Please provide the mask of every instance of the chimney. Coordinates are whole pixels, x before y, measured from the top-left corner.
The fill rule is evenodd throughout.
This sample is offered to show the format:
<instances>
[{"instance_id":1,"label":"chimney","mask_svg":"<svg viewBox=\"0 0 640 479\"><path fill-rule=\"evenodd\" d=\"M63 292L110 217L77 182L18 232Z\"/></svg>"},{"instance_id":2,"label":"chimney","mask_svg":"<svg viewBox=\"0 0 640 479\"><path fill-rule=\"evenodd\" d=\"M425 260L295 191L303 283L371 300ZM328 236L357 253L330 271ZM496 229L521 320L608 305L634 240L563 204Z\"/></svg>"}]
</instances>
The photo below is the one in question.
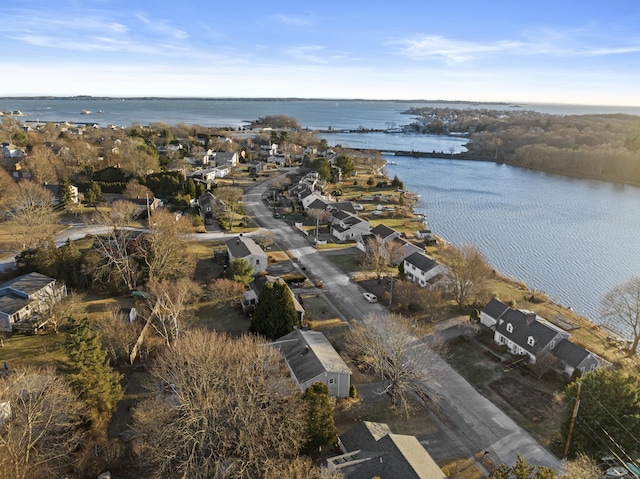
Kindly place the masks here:
<instances>
[{"instance_id":1,"label":"chimney","mask_svg":"<svg viewBox=\"0 0 640 479\"><path fill-rule=\"evenodd\" d=\"M526 324L529 325L530 325L535 321L536 317L536 313L532 312L531 313L527 313L526 318Z\"/></svg>"}]
</instances>

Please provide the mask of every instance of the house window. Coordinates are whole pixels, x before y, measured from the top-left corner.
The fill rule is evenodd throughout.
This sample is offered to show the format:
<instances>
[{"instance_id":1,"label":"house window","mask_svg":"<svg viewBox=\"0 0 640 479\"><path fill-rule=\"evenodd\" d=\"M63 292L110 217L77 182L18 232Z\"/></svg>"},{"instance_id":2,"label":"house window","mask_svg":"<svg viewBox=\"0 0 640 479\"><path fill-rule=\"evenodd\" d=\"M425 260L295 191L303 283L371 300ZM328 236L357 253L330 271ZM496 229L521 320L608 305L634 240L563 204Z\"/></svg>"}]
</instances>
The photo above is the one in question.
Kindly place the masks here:
<instances>
[{"instance_id":1,"label":"house window","mask_svg":"<svg viewBox=\"0 0 640 479\"><path fill-rule=\"evenodd\" d=\"M513 327L511 323L508 323L506 327L507 332L512 333L513 331Z\"/></svg>"},{"instance_id":2,"label":"house window","mask_svg":"<svg viewBox=\"0 0 640 479\"><path fill-rule=\"evenodd\" d=\"M527 340L527 344L531 346L534 346L535 342L534 338L531 336L529 336Z\"/></svg>"},{"instance_id":3,"label":"house window","mask_svg":"<svg viewBox=\"0 0 640 479\"><path fill-rule=\"evenodd\" d=\"M259 265L260 264L260 260L258 259L256 259L256 265Z\"/></svg>"},{"instance_id":4,"label":"house window","mask_svg":"<svg viewBox=\"0 0 640 479\"><path fill-rule=\"evenodd\" d=\"M333 384L335 383L335 379L334 378L330 378L328 382L329 384Z\"/></svg>"},{"instance_id":5,"label":"house window","mask_svg":"<svg viewBox=\"0 0 640 479\"><path fill-rule=\"evenodd\" d=\"M555 345L555 340L552 340L550 344L550 349L554 349Z\"/></svg>"}]
</instances>

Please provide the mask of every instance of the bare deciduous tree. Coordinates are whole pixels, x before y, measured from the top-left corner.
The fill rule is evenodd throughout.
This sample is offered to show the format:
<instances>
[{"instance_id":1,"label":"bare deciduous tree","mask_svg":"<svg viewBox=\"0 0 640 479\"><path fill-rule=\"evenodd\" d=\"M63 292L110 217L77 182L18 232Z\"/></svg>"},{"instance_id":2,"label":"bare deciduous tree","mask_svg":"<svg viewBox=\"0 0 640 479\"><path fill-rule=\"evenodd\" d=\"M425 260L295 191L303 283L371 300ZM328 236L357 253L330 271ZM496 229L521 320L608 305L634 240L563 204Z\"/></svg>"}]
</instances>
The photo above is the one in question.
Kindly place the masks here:
<instances>
[{"instance_id":1,"label":"bare deciduous tree","mask_svg":"<svg viewBox=\"0 0 640 479\"><path fill-rule=\"evenodd\" d=\"M150 231L141 245L141 254L148 268L149 278L163 279L184 277L190 266L185 250L184 237L192 229L187 219L183 217L176 220L175 215L167 211L157 210L152 213Z\"/></svg>"},{"instance_id":2,"label":"bare deciduous tree","mask_svg":"<svg viewBox=\"0 0 640 479\"><path fill-rule=\"evenodd\" d=\"M355 324L347 333L347 348L356 358L357 362L371 369L382 378L386 385L380 394L389 393L391 397L391 404L393 408L403 413L408 414L410 410L410 396L413 391L421 388L420 383L424 378L436 379L439 374L432 366L432 361L430 357L416 352L415 348L421 341L413 335L413 327L406 319L398 315L390 315L382 316L372 315Z\"/></svg>"},{"instance_id":3,"label":"bare deciduous tree","mask_svg":"<svg viewBox=\"0 0 640 479\"><path fill-rule=\"evenodd\" d=\"M165 280L161 282L152 278L147 285L147 320L164 340L168 346L172 346L184 330L183 322L188 314L188 306L193 298L197 297L200 291L199 286L188 278L181 278L174 281Z\"/></svg>"},{"instance_id":4,"label":"bare deciduous tree","mask_svg":"<svg viewBox=\"0 0 640 479\"><path fill-rule=\"evenodd\" d=\"M631 331L633 339L628 350L629 355L634 356L638 354L638 346L640 342L640 277L635 276L630 278L625 282L614 287L602 298L600 311L602 318L614 324L621 324Z\"/></svg>"},{"instance_id":5,"label":"bare deciduous tree","mask_svg":"<svg viewBox=\"0 0 640 479\"><path fill-rule=\"evenodd\" d=\"M95 236L94 247L104 261L96 265L93 276L104 279L115 279L123 284L130 290L137 286L141 274L139 261L140 257L139 243L138 238L142 233L128 227L129 223L134 220L137 215L137 207L132 203L124 201L118 201L113 203L109 210L96 212L93 216L93 222L106 226L106 232Z\"/></svg>"},{"instance_id":6,"label":"bare deciduous tree","mask_svg":"<svg viewBox=\"0 0 640 479\"><path fill-rule=\"evenodd\" d=\"M57 216L53 208L53 195L43 187L31 181L21 181L10 194L3 199L4 208L13 227L13 235L21 250L32 248L42 243L52 235L54 226Z\"/></svg>"},{"instance_id":7,"label":"bare deciduous tree","mask_svg":"<svg viewBox=\"0 0 640 479\"><path fill-rule=\"evenodd\" d=\"M387 270L389 266L397 263L402 254L400 243L390 240L385 241L380 235L365 239L365 248L366 250L361 259L361 267L363 271L373 271L376 275L379 283L383 273Z\"/></svg>"},{"instance_id":8,"label":"bare deciduous tree","mask_svg":"<svg viewBox=\"0 0 640 479\"><path fill-rule=\"evenodd\" d=\"M56 375L53 370L32 370L15 371L0 382L0 422L2 429L0 436L0 477L19 479L28 479L38 477L62 477L71 469L78 458L76 454L81 450L86 438L83 426L84 406L64 379Z\"/></svg>"},{"instance_id":9,"label":"bare deciduous tree","mask_svg":"<svg viewBox=\"0 0 640 479\"><path fill-rule=\"evenodd\" d=\"M289 375L283 360L277 351L248 336L233 340L221 334L197 330L186 334L171 348L166 348L158 357L152 372L160 387L164 387L166 394L142 401L134 411L133 429L138 433L133 445L140 461L150 468L157 477L222 478L260 478L273 477L273 472L285 469L295 458L305 439L304 404Z\"/></svg>"},{"instance_id":10,"label":"bare deciduous tree","mask_svg":"<svg viewBox=\"0 0 640 479\"><path fill-rule=\"evenodd\" d=\"M441 251L443 260L448 270L447 274L456 304L461 307L467 306L485 293L488 281L491 277L493 271L483 255L477 247L472 245L457 246L449 245Z\"/></svg>"},{"instance_id":11,"label":"bare deciduous tree","mask_svg":"<svg viewBox=\"0 0 640 479\"><path fill-rule=\"evenodd\" d=\"M243 296L246 290L245 284L225 278L220 278L212 281L208 286L211 293L213 304L228 305L237 303Z\"/></svg>"},{"instance_id":12,"label":"bare deciduous tree","mask_svg":"<svg viewBox=\"0 0 640 479\"><path fill-rule=\"evenodd\" d=\"M120 307L118 302L110 307L106 314L100 321L96 323L100 333L100 340L103 347L109 354L110 359L112 363L117 364L123 361L129 361L131 353L142 328L141 321L130 323L128 319Z\"/></svg>"},{"instance_id":13,"label":"bare deciduous tree","mask_svg":"<svg viewBox=\"0 0 640 479\"><path fill-rule=\"evenodd\" d=\"M258 244L261 248L265 250L273 244L273 233L269 230L262 228L254 233L252 237L256 244Z\"/></svg>"},{"instance_id":14,"label":"bare deciduous tree","mask_svg":"<svg viewBox=\"0 0 640 479\"><path fill-rule=\"evenodd\" d=\"M602 472L598 467L597 463L594 460L583 454L579 454L574 460L567 461L563 461L564 471L560 479L602 479Z\"/></svg>"},{"instance_id":15,"label":"bare deciduous tree","mask_svg":"<svg viewBox=\"0 0 640 479\"><path fill-rule=\"evenodd\" d=\"M243 196L243 191L240 187L227 186L217 188L216 193L216 197L224 204L224 208L220 211L216 212L225 218L228 223L230 231L233 227L233 224L238 213L241 212L240 203Z\"/></svg>"}]
</instances>

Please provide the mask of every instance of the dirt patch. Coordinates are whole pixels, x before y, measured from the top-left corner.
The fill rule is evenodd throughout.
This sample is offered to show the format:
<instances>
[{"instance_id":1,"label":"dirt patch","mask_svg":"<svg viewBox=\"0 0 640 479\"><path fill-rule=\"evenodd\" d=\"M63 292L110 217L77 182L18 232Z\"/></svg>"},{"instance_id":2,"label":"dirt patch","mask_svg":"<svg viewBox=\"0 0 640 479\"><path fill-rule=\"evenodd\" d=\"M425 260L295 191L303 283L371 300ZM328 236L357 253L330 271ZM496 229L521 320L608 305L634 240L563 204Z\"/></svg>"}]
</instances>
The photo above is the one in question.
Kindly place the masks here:
<instances>
[{"instance_id":1,"label":"dirt patch","mask_svg":"<svg viewBox=\"0 0 640 479\"><path fill-rule=\"evenodd\" d=\"M508 377L492 381L488 386L512 407L529 420L535 423L541 422L546 416L552 401L552 396L548 394L530 387L513 378Z\"/></svg>"}]
</instances>

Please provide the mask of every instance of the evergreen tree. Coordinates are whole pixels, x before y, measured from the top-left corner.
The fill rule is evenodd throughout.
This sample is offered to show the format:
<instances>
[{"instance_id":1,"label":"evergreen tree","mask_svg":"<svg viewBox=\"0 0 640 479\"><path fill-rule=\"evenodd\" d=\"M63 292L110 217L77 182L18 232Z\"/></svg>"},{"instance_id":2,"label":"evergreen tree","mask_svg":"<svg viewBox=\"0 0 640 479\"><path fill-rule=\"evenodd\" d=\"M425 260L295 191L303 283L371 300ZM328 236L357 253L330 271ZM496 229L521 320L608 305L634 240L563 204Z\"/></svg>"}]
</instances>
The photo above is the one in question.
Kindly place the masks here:
<instances>
[{"instance_id":1,"label":"evergreen tree","mask_svg":"<svg viewBox=\"0 0 640 479\"><path fill-rule=\"evenodd\" d=\"M120 382L123 376L111 369L107 356L108 352L101 347L98 336L91 328L89 320L86 318L79 321L71 320L71 330L67 344L67 352L69 356L69 366L70 378L72 385L86 403L97 413L109 416L115 409L117 403L123 396L123 389Z\"/></svg>"},{"instance_id":2,"label":"evergreen tree","mask_svg":"<svg viewBox=\"0 0 640 479\"><path fill-rule=\"evenodd\" d=\"M397 175L395 175L391 183L392 186L396 188L404 189L404 185L402 181L399 179Z\"/></svg>"},{"instance_id":3,"label":"evergreen tree","mask_svg":"<svg viewBox=\"0 0 640 479\"><path fill-rule=\"evenodd\" d=\"M65 207L65 208L69 206L72 202L72 198L71 183L67 177L62 177L59 181L58 190L57 195L59 203Z\"/></svg>"},{"instance_id":4,"label":"evergreen tree","mask_svg":"<svg viewBox=\"0 0 640 479\"><path fill-rule=\"evenodd\" d=\"M640 430L640 379L637 375L620 370L610 370L603 368L598 368L585 374L567 386L564 393L560 444L556 445L558 451L562 450L566 442L579 384L581 389L579 410L573 431L569 452L570 458L582 452L592 458L610 454L609 447L614 447L633 452L637 446L637 440L633 432ZM615 441L615 445L607 439L602 438L612 437Z\"/></svg>"},{"instance_id":5,"label":"evergreen tree","mask_svg":"<svg viewBox=\"0 0 640 479\"><path fill-rule=\"evenodd\" d=\"M298 317L290 290L284 282L266 283L261 293L251 323L250 332L262 335L269 339L276 339L287 334L295 329L298 324Z\"/></svg>"},{"instance_id":6,"label":"evergreen tree","mask_svg":"<svg viewBox=\"0 0 640 479\"><path fill-rule=\"evenodd\" d=\"M243 258L236 258L231 261L230 265L229 270L230 279L239 282L246 284L252 281L253 277L254 269L249 263L248 261Z\"/></svg>"},{"instance_id":7,"label":"evergreen tree","mask_svg":"<svg viewBox=\"0 0 640 479\"><path fill-rule=\"evenodd\" d=\"M329 396L329 391L326 384L318 382L307 388L303 395L303 398L307 405L307 425L308 431L307 436L308 440L304 448L305 454L311 454L318 451L323 446L333 445L337 440L337 431L334 420L334 407L332 399Z\"/></svg>"},{"instance_id":8,"label":"evergreen tree","mask_svg":"<svg viewBox=\"0 0 640 479\"><path fill-rule=\"evenodd\" d=\"M512 468L504 464L500 464L493 470L489 476L489 479L556 479L557 476L555 470L542 466L530 466L524 458L519 455L517 456L516 463Z\"/></svg>"},{"instance_id":9,"label":"evergreen tree","mask_svg":"<svg viewBox=\"0 0 640 479\"><path fill-rule=\"evenodd\" d=\"M82 263L82 254L76 244L68 237L66 244L58 248L56 265L57 273L55 277L58 279L62 279L68 287L77 287L80 283Z\"/></svg>"},{"instance_id":10,"label":"evergreen tree","mask_svg":"<svg viewBox=\"0 0 640 479\"><path fill-rule=\"evenodd\" d=\"M105 200L100 186L96 181L92 181L85 195L85 199L86 203L90 206L97 206L98 202L99 203Z\"/></svg>"}]
</instances>

